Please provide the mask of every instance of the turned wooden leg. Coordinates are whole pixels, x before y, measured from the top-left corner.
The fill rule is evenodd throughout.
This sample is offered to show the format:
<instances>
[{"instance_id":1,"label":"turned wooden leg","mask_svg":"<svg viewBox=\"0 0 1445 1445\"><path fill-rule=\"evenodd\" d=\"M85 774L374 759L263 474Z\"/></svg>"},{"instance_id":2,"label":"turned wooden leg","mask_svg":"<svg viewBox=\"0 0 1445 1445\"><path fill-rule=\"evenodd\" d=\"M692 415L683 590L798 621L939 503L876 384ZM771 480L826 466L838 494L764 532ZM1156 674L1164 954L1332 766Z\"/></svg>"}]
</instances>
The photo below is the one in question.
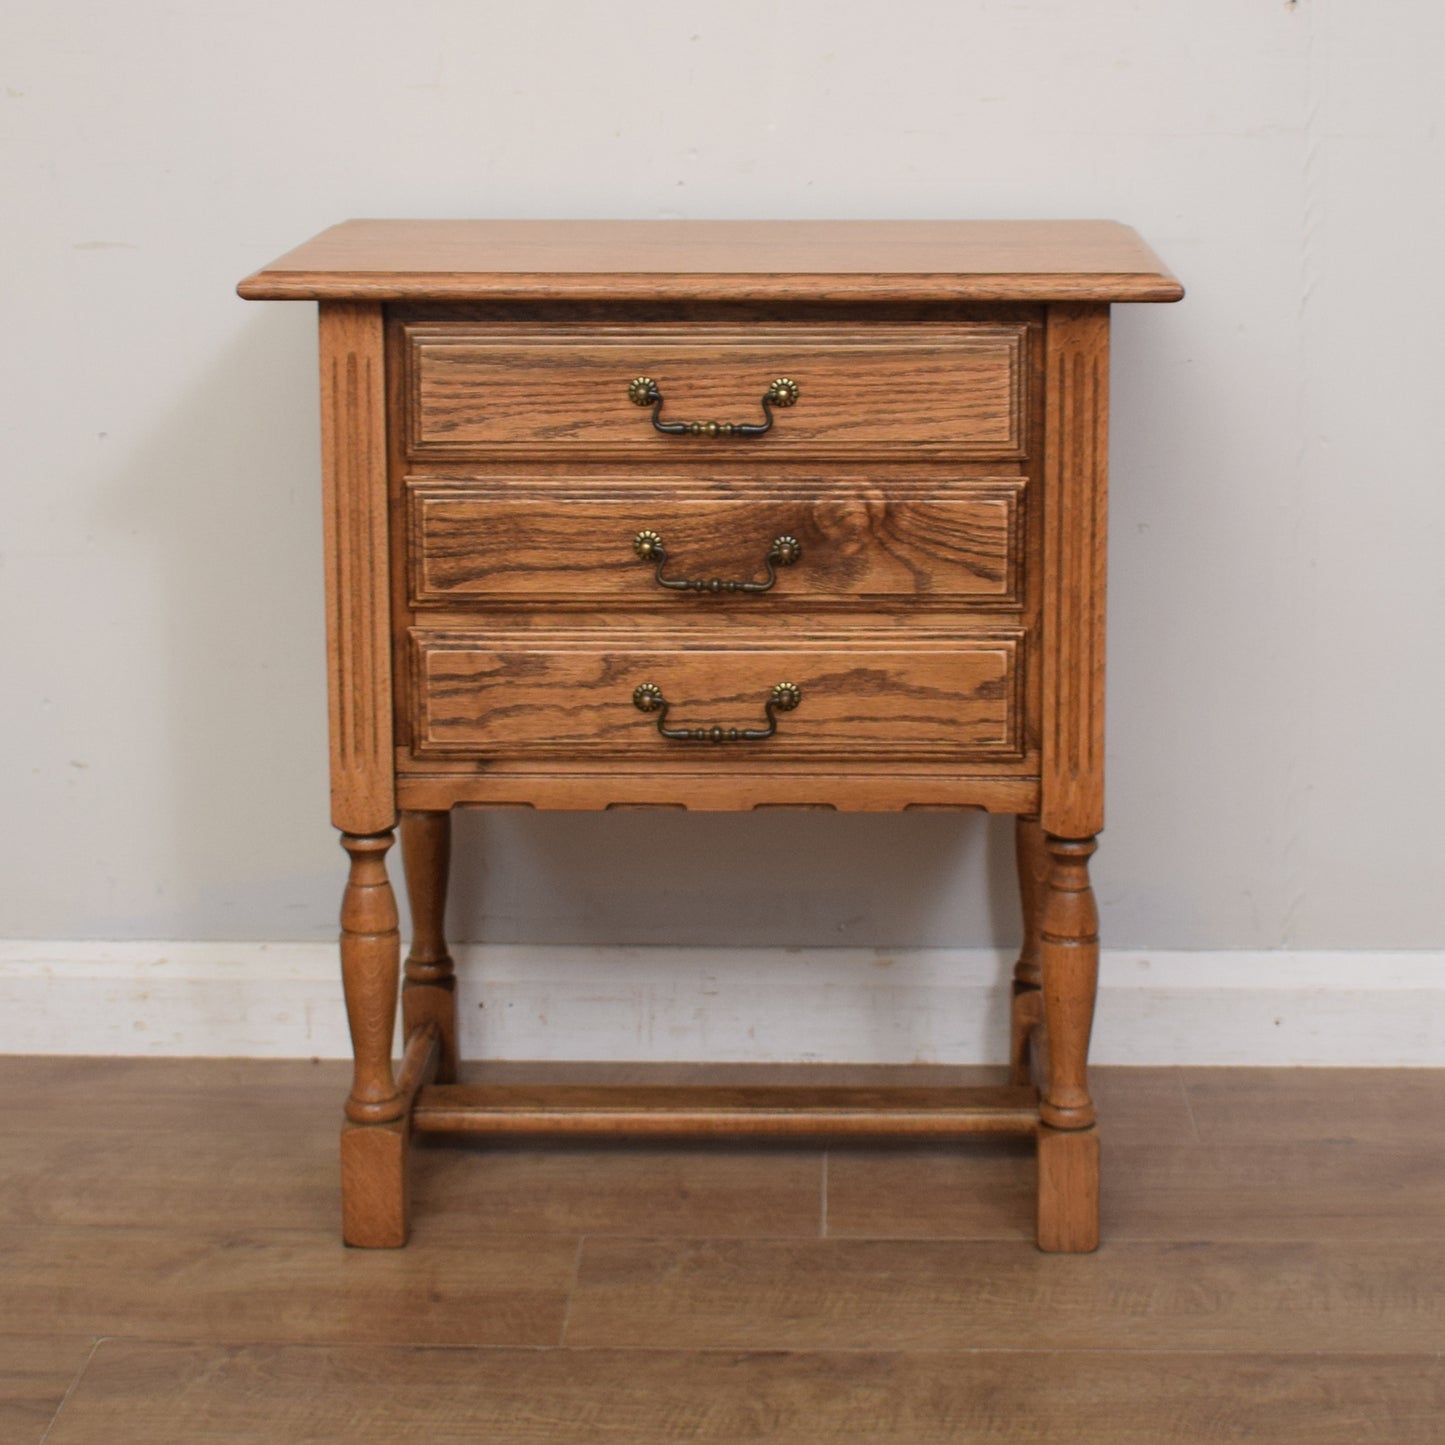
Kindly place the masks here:
<instances>
[{"instance_id":1,"label":"turned wooden leg","mask_svg":"<svg viewBox=\"0 0 1445 1445\"><path fill-rule=\"evenodd\" d=\"M369 1247L398 1247L405 1243L407 1228L406 1169L408 1126L406 1103L393 1073L391 1050L398 998L399 937L396 905L384 861L394 837L390 831L373 835L343 834L341 842L352 860L342 906L340 944L342 975L354 1056L354 1074L341 1141L343 1236L347 1244Z\"/></svg>"},{"instance_id":2,"label":"turned wooden leg","mask_svg":"<svg viewBox=\"0 0 1445 1445\"><path fill-rule=\"evenodd\" d=\"M1019 817L1016 821L1015 843L1017 867L1023 922L1023 939L1019 956L1014 968L1011 1019L1010 1082L1017 1086L1031 1083L1030 1038L1042 1022L1040 948L1042 906L1048 867L1043 831L1037 818Z\"/></svg>"},{"instance_id":3,"label":"turned wooden leg","mask_svg":"<svg viewBox=\"0 0 1445 1445\"><path fill-rule=\"evenodd\" d=\"M1040 1104L1038 1222L1038 1244L1043 1250L1084 1253L1098 1244L1098 1132L1087 1080L1087 1056L1093 1017L1098 967L1098 916L1088 874L1088 861L1097 846L1094 838L1066 839L1044 835L1047 865L1040 931L1041 994L1048 1045L1047 1074Z\"/></svg>"},{"instance_id":4,"label":"turned wooden leg","mask_svg":"<svg viewBox=\"0 0 1445 1445\"><path fill-rule=\"evenodd\" d=\"M402 1001L405 1036L409 1037L415 1028L428 1022L437 1024L440 1046L437 1082L455 1083L458 1063L456 1031L455 970L445 939L445 911L451 847L451 816L449 811L406 811L401 814L401 848L408 897L413 921L413 938L406 962Z\"/></svg>"}]
</instances>

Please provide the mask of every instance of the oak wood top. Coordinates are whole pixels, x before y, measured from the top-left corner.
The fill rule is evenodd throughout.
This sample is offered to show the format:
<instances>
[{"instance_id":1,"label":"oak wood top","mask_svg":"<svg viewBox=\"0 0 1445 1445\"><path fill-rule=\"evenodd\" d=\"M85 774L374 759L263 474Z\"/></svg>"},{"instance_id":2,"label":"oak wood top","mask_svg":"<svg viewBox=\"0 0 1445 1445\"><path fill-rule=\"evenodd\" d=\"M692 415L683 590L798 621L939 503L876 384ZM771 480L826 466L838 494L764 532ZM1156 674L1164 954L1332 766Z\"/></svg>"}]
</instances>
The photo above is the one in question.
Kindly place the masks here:
<instances>
[{"instance_id":1,"label":"oak wood top","mask_svg":"<svg viewBox=\"0 0 1445 1445\"><path fill-rule=\"evenodd\" d=\"M492 300L673 298L699 300L797 301L801 300L1176 301L1184 289L1133 229L1112 221L698 221L351 220L330 228L241 282L237 290L245 299Z\"/></svg>"}]
</instances>

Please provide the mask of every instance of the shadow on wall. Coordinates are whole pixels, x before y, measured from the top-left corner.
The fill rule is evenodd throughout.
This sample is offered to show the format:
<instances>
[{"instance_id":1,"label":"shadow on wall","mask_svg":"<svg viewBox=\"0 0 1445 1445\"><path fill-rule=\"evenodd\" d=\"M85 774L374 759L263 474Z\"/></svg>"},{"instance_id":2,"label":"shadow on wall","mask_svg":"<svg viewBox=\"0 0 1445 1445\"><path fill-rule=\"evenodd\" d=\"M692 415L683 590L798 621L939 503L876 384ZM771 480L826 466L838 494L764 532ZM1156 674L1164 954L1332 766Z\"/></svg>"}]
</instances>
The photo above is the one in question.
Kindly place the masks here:
<instances>
[{"instance_id":1,"label":"shadow on wall","mask_svg":"<svg viewBox=\"0 0 1445 1445\"><path fill-rule=\"evenodd\" d=\"M839 814L823 811L768 810L741 814L690 814L672 810L629 810L587 814L469 811L457 819L450 925L458 940L523 943L770 947L973 947L1016 943L1020 933L1011 821L974 814Z\"/></svg>"},{"instance_id":2,"label":"shadow on wall","mask_svg":"<svg viewBox=\"0 0 1445 1445\"><path fill-rule=\"evenodd\" d=\"M165 742L154 825L170 847L165 889L151 916L134 919L133 936L209 939L317 939L334 937L345 863L329 825L315 327L312 307L248 308L231 338L178 396L165 424L136 449L112 488L103 524L141 530L150 543L165 696L149 701ZM974 814L845 815L810 811L715 815L656 810L583 814L469 811L457 822L450 927L456 941L577 945L975 947L1018 940L1011 821ZM401 868L394 852L392 874L400 892Z\"/></svg>"}]
</instances>

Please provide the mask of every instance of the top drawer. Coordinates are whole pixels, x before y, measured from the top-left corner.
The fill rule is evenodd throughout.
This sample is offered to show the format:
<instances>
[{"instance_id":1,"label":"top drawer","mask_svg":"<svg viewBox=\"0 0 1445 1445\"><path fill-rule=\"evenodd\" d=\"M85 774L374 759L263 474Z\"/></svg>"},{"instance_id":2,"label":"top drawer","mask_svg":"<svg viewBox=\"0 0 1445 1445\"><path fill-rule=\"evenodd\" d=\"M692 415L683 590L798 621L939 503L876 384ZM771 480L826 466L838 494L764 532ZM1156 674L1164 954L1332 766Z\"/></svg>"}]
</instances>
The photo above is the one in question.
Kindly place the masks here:
<instances>
[{"instance_id":1,"label":"top drawer","mask_svg":"<svg viewBox=\"0 0 1445 1445\"><path fill-rule=\"evenodd\" d=\"M1024 371L1026 326L927 322L904 326L813 324L754 326L689 324L599 325L416 323L404 326L406 446L413 459L557 455L579 460L632 458L720 460L731 457L885 459L951 458L1016 459L1024 455L1026 431ZM795 405L774 408L774 424L765 435L662 434L654 427L651 407L632 404L628 385L637 377L650 377L663 399L659 419L665 423L763 424L762 398L778 378L790 378L798 387Z\"/></svg>"}]
</instances>

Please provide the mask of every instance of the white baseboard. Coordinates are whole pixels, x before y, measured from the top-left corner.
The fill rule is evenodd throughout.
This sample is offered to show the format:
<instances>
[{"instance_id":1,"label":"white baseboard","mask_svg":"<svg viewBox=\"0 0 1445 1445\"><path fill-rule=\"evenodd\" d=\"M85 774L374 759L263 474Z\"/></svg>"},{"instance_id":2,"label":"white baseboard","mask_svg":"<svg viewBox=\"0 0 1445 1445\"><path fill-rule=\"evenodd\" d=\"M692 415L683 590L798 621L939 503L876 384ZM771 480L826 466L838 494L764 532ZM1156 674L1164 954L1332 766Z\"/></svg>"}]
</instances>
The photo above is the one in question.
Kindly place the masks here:
<instances>
[{"instance_id":1,"label":"white baseboard","mask_svg":"<svg viewBox=\"0 0 1445 1445\"><path fill-rule=\"evenodd\" d=\"M655 1061L996 1062L1005 1054L1008 956L989 950L555 948L482 946L458 948L463 1054L470 1057ZM1113 1064L1445 1066L1445 952L1171 952L1105 951L1092 1059ZM301 1057L343 1057L349 1050L335 950L328 944L0 941L0 1053Z\"/></svg>"}]
</instances>

